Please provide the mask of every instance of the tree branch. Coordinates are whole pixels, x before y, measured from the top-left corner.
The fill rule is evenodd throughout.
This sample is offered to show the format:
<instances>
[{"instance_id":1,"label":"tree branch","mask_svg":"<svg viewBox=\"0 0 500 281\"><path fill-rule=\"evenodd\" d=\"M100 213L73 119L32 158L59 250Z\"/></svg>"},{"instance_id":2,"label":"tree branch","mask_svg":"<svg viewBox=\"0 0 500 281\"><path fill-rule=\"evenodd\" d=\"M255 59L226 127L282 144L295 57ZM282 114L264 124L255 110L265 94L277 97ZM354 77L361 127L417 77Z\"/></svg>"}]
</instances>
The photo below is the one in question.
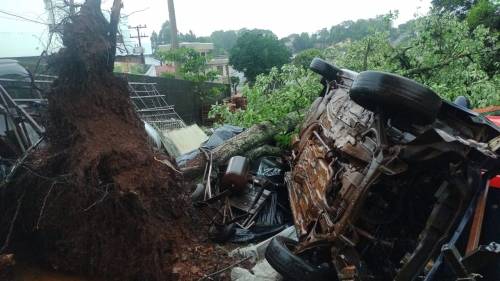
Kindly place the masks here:
<instances>
[{"instance_id":1,"label":"tree branch","mask_svg":"<svg viewBox=\"0 0 500 281\"><path fill-rule=\"evenodd\" d=\"M108 69L111 73L113 71L115 58L116 54L117 36L118 32L118 26L120 19L120 14L122 6L122 0L114 0L111 12L109 27L109 38L110 46L111 58L108 63Z\"/></svg>"}]
</instances>

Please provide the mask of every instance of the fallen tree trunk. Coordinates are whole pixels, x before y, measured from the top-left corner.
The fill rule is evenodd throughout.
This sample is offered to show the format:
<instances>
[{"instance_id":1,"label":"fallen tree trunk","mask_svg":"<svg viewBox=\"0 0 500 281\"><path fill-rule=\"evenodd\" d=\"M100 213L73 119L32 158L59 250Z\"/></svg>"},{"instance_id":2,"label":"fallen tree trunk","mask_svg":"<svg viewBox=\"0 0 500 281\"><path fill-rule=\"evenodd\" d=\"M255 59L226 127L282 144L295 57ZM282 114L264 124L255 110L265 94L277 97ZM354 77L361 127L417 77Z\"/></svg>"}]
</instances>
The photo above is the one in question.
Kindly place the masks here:
<instances>
[{"instance_id":1,"label":"fallen tree trunk","mask_svg":"<svg viewBox=\"0 0 500 281\"><path fill-rule=\"evenodd\" d=\"M245 153L244 156L248 158L250 162L251 161L257 160L259 158L265 156L279 156L283 153L283 149L279 147L266 144L263 145L258 147L250 150Z\"/></svg>"},{"instance_id":2,"label":"fallen tree trunk","mask_svg":"<svg viewBox=\"0 0 500 281\"><path fill-rule=\"evenodd\" d=\"M248 152L265 146L269 149L268 145L274 142L274 137L281 133L293 130L298 125L300 118L295 114L289 114L283 122L279 123L264 122L259 124L254 125L240 134L230 139L221 145L215 148L212 153L213 164L219 166L227 162L232 156L239 155L245 155L255 157L255 153L259 154L263 154L263 149L258 150L253 154ZM202 152L194 158L188 161L186 165L181 170L185 177L194 177L203 173L206 161L206 157ZM270 149L269 151L276 155L276 149Z\"/></svg>"}]
</instances>

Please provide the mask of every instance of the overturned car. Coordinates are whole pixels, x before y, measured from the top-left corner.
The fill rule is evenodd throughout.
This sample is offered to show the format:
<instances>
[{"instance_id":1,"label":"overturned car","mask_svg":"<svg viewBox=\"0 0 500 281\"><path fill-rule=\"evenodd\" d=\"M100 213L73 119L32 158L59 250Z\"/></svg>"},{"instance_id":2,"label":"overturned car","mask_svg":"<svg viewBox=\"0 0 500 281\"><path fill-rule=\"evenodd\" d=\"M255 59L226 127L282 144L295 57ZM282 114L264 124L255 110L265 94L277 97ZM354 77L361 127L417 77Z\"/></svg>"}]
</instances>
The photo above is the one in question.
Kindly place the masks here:
<instances>
[{"instance_id":1,"label":"overturned car","mask_svg":"<svg viewBox=\"0 0 500 281\"><path fill-rule=\"evenodd\" d=\"M475 280L480 270L475 250L462 258L458 251L466 235L465 230L479 195L487 186L487 180L500 170L499 153L500 129L485 119L464 107L441 99L431 90L410 79L387 73L372 71L358 73L340 69L320 59L314 59L310 68L323 76L324 91L311 107L300 132L293 145L291 170L286 176L294 223L299 237L298 242L282 237L274 238L266 252L267 261L288 280L458 280ZM494 242L485 255L497 257L499 252Z\"/></svg>"}]
</instances>

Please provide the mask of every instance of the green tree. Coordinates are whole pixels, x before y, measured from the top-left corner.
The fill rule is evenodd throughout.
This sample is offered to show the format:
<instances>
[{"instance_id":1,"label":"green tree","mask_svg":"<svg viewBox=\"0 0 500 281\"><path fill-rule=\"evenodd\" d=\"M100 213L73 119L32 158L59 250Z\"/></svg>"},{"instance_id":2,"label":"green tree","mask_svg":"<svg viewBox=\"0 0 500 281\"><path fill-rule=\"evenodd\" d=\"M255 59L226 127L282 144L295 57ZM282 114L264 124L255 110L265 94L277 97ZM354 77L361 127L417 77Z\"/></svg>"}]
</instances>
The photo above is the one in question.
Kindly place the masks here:
<instances>
[{"instance_id":1,"label":"green tree","mask_svg":"<svg viewBox=\"0 0 500 281\"><path fill-rule=\"evenodd\" d=\"M391 12L384 15L380 15L374 18L366 19L362 19L355 21L345 21L337 25L331 27L329 33L328 43L333 44L345 41L346 40L353 40L351 41L359 40L373 34L377 32L388 32L392 31L392 22L397 16L397 12Z\"/></svg>"},{"instance_id":2,"label":"green tree","mask_svg":"<svg viewBox=\"0 0 500 281\"><path fill-rule=\"evenodd\" d=\"M340 66L358 71L369 69L394 72L416 80L430 87L447 100L452 100L461 95L469 97L474 107L479 107L497 103L500 99L500 61L491 59L498 53L499 45L498 38L482 25L477 27L471 31L466 21L462 21L457 17L449 13L435 13L426 17L420 18L415 22L415 30L414 35L403 40L396 45L391 44L389 34L385 32L379 32L356 41L339 43L326 51L327 58ZM492 70L487 69L489 64L493 64Z\"/></svg>"},{"instance_id":3,"label":"green tree","mask_svg":"<svg viewBox=\"0 0 500 281\"><path fill-rule=\"evenodd\" d=\"M330 42L330 34L328 30L329 29L324 28L319 31L318 32L318 43L320 44L321 48L325 48L327 47L329 42Z\"/></svg>"},{"instance_id":4,"label":"green tree","mask_svg":"<svg viewBox=\"0 0 500 281\"><path fill-rule=\"evenodd\" d=\"M246 78L251 82L254 82L258 74L267 73L274 67L280 67L290 61L290 52L283 43L279 41L277 37L270 31L253 29L255 30L245 31L239 36L235 45L231 50L229 59L230 63L235 69L244 73Z\"/></svg>"},{"instance_id":5,"label":"green tree","mask_svg":"<svg viewBox=\"0 0 500 281\"><path fill-rule=\"evenodd\" d=\"M161 51L157 52L157 56L163 61L168 62L174 62L178 68L178 74L182 79L194 82L194 92L198 94L202 101L218 95L224 90L224 87L212 87L208 89L204 86L204 82L209 82L214 80L217 76L218 72L209 68L206 62L208 58L202 55L195 50L190 48L181 47L177 49L166 51ZM173 78L171 74L167 74L163 77Z\"/></svg>"},{"instance_id":6,"label":"green tree","mask_svg":"<svg viewBox=\"0 0 500 281\"><path fill-rule=\"evenodd\" d=\"M211 33L210 38L214 45L215 52L219 54L221 54L228 53L235 44L238 37L237 32L233 30L224 31L220 30L221 31L215 31Z\"/></svg>"},{"instance_id":7,"label":"green tree","mask_svg":"<svg viewBox=\"0 0 500 281\"><path fill-rule=\"evenodd\" d=\"M240 78L237 76L231 76L230 78L230 82L233 94L237 92L237 88L240 82Z\"/></svg>"},{"instance_id":8,"label":"green tree","mask_svg":"<svg viewBox=\"0 0 500 281\"><path fill-rule=\"evenodd\" d=\"M217 77L217 72L210 69L209 68L206 62L207 58L196 51L194 49L181 47L177 49L166 51L161 51L157 52L157 56L163 61L168 62L174 62L179 69L179 73L182 79L197 82L213 81Z\"/></svg>"},{"instance_id":9,"label":"green tree","mask_svg":"<svg viewBox=\"0 0 500 281\"><path fill-rule=\"evenodd\" d=\"M304 32L299 35L295 36L292 41L292 44L294 52L297 53L307 49L309 49L313 47L313 43L308 33Z\"/></svg>"},{"instance_id":10,"label":"green tree","mask_svg":"<svg viewBox=\"0 0 500 281\"><path fill-rule=\"evenodd\" d=\"M154 31L153 31L150 37L152 51L154 54L159 44L158 38L158 34Z\"/></svg>"},{"instance_id":11,"label":"green tree","mask_svg":"<svg viewBox=\"0 0 500 281\"><path fill-rule=\"evenodd\" d=\"M297 67L287 63L280 68L273 67L268 74L262 74L258 76L253 86L245 85L242 90L243 95L247 98L247 105L246 110L238 110L232 113L226 105L220 104L213 106L209 116L220 118L220 122L246 127L265 121L277 123L283 121L287 115L295 113L296 118L302 118L312 102L317 96L322 86L319 82L319 76L300 67ZM289 136L287 132L281 132L276 138L279 140L285 140L284 145L288 145Z\"/></svg>"},{"instance_id":12,"label":"green tree","mask_svg":"<svg viewBox=\"0 0 500 281\"><path fill-rule=\"evenodd\" d=\"M468 14L466 19L470 27L474 28L481 24L493 30L498 31L500 28L500 2L494 2L487 0L479 0L471 9Z\"/></svg>"},{"instance_id":13,"label":"green tree","mask_svg":"<svg viewBox=\"0 0 500 281\"><path fill-rule=\"evenodd\" d=\"M474 107L480 107L495 104L500 100L500 60L491 58L499 51L498 36L481 25L471 29L467 22L448 12L434 12L427 16L416 19L395 32L382 26L374 27L376 31L357 39L346 34L345 40L319 52L340 67L361 71L368 69L378 70L396 73L416 80L432 88L444 99L453 100L460 94L469 97ZM260 74L253 85L245 85L242 91L248 102L246 110L237 110L232 113L226 105L217 105L212 108L211 115L220 117L222 122L248 127L263 121L283 122L290 113L296 112L301 117L319 91L318 75L294 65L287 64L280 69L274 68L267 74ZM294 63L304 66L309 63L312 56L317 54L318 50L307 50L295 56ZM276 137L281 140L288 140L288 135L284 132ZM494 67L489 72L484 61L489 61ZM316 40L319 35L311 35Z\"/></svg>"},{"instance_id":14,"label":"green tree","mask_svg":"<svg viewBox=\"0 0 500 281\"><path fill-rule=\"evenodd\" d=\"M162 26L158 34L157 40L157 44L169 44L171 41L171 36L170 25L169 21L165 21L162 25Z\"/></svg>"},{"instance_id":15,"label":"green tree","mask_svg":"<svg viewBox=\"0 0 500 281\"><path fill-rule=\"evenodd\" d=\"M170 25L169 21L165 21L162 25L162 26L158 34L157 35L155 31L151 36L151 38L152 46L155 46L155 50L158 45L163 44L170 44L171 42L171 32ZM199 40L202 38L198 38L190 29L188 33L179 33L178 36L179 42L188 42L207 41L205 40ZM155 35L154 42L155 44L153 45L153 35Z\"/></svg>"},{"instance_id":16,"label":"green tree","mask_svg":"<svg viewBox=\"0 0 500 281\"><path fill-rule=\"evenodd\" d=\"M179 42L197 42L197 38L193 31L189 30L189 32L185 34L181 33L179 35Z\"/></svg>"},{"instance_id":17,"label":"green tree","mask_svg":"<svg viewBox=\"0 0 500 281\"><path fill-rule=\"evenodd\" d=\"M302 67L306 69L308 69L311 62L315 57L323 58L324 59L325 57L322 50L312 48L303 51L297 54L292 60L292 64L298 67Z\"/></svg>"},{"instance_id":18,"label":"green tree","mask_svg":"<svg viewBox=\"0 0 500 281\"><path fill-rule=\"evenodd\" d=\"M448 12L453 14L458 17L463 19L472 7L476 1L477 0L432 0L432 4L435 9L439 12Z\"/></svg>"},{"instance_id":19,"label":"green tree","mask_svg":"<svg viewBox=\"0 0 500 281\"><path fill-rule=\"evenodd\" d=\"M499 46L498 37L493 34L486 28L480 25L471 31L466 21L461 21L456 17L450 14L436 14L420 19L417 28L419 34L399 46L399 50L406 50L405 54L410 67L400 71L404 75L417 80L429 86L446 99L452 100L459 95L469 96L474 106L485 106L500 101L500 84L499 61L491 62L491 58L498 53ZM488 73L486 66L491 63L495 64L494 71Z\"/></svg>"},{"instance_id":20,"label":"green tree","mask_svg":"<svg viewBox=\"0 0 500 281\"><path fill-rule=\"evenodd\" d=\"M340 66L348 68L355 71L374 70L395 71L397 68L391 58L394 52L389 40L389 32L377 32L373 34L356 41L350 41L350 40L340 43L338 43L325 50L325 56L331 61Z\"/></svg>"}]
</instances>

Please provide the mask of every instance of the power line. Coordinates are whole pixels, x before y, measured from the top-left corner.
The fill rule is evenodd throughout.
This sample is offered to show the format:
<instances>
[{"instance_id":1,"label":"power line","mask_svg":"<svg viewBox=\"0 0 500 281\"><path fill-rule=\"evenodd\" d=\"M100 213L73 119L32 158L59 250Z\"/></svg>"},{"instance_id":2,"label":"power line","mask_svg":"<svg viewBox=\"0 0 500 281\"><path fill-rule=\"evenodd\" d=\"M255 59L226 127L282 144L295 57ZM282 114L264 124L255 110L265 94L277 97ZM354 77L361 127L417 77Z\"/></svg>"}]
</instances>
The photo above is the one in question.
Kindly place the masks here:
<instances>
[{"instance_id":1,"label":"power line","mask_svg":"<svg viewBox=\"0 0 500 281\"><path fill-rule=\"evenodd\" d=\"M137 36L134 36L130 35L130 38L137 38L139 43L140 52L141 62L143 64L145 64L144 52L142 47L141 38L148 37L147 35L141 35L140 33L140 29L147 28L147 26L145 25L139 25L137 26L130 26L127 28L132 29L136 29L137 33Z\"/></svg>"},{"instance_id":2,"label":"power line","mask_svg":"<svg viewBox=\"0 0 500 281\"><path fill-rule=\"evenodd\" d=\"M1 10L0 9L0 13L5 14L10 16L19 18L24 20L27 21L44 25L48 25L48 24L43 22L31 19L18 15L8 12Z\"/></svg>"}]
</instances>

